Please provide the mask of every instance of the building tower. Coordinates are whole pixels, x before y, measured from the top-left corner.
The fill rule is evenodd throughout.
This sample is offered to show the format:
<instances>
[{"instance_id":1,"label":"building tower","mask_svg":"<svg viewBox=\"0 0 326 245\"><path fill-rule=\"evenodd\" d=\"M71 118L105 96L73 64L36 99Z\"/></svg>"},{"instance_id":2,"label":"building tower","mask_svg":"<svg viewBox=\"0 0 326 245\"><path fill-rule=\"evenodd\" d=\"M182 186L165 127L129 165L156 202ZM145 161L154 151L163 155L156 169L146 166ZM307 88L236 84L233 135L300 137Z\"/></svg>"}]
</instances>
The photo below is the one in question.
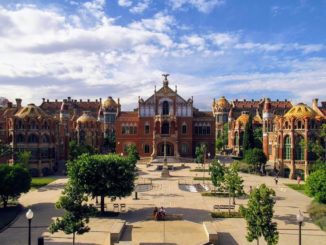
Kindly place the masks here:
<instances>
[{"instance_id":1,"label":"building tower","mask_svg":"<svg viewBox=\"0 0 326 245\"><path fill-rule=\"evenodd\" d=\"M264 100L263 117L263 150L266 156L269 156L269 132L272 132L273 130L273 114L271 111L271 101L269 98L265 98ZM267 160L269 160L268 158Z\"/></svg>"}]
</instances>

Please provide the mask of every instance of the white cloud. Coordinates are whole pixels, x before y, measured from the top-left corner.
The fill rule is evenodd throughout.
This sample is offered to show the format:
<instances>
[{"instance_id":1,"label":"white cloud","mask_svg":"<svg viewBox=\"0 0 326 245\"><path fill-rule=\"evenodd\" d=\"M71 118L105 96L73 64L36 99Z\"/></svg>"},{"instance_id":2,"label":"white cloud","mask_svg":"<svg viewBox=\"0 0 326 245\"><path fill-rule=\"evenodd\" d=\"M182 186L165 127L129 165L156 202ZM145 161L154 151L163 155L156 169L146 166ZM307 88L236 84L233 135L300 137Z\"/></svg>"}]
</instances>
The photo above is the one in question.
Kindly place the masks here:
<instances>
[{"instance_id":1,"label":"white cloud","mask_svg":"<svg viewBox=\"0 0 326 245\"><path fill-rule=\"evenodd\" d=\"M169 0L169 2L173 9L182 9L188 7L188 6L196 8L199 11L204 13L208 13L210 12L216 7L224 3L224 1L220 0Z\"/></svg>"},{"instance_id":2,"label":"white cloud","mask_svg":"<svg viewBox=\"0 0 326 245\"><path fill-rule=\"evenodd\" d=\"M130 7L130 12L136 14L140 14L142 13L149 7L151 0L144 0L140 2L131 8Z\"/></svg>"},{"instance_id":3,"label":"white cloud","mask_svg":"<svg viewBox=\"0 0 326 245\"><path fill-rule=\"evenodd\" d=\"M142 20L131 23L130 26L132 28L139 29L143 29L155 31L160 32L168 32L170 31L172 26L175 26L175 20L172 16L166 15L160 12L160 13L155 14L153 18L147 19L142 19Z\"/></svg>"},{"instance_id":4,"label":"white cloud","mask_svg":"<svg viewBox=\"0 0 326 245\"><path fill-rule=\"evenodd\" d=\"M118 0L118 4L123 7L130 7L132 5L132 1L130 0Z\"/></svg>"}]
</instances>

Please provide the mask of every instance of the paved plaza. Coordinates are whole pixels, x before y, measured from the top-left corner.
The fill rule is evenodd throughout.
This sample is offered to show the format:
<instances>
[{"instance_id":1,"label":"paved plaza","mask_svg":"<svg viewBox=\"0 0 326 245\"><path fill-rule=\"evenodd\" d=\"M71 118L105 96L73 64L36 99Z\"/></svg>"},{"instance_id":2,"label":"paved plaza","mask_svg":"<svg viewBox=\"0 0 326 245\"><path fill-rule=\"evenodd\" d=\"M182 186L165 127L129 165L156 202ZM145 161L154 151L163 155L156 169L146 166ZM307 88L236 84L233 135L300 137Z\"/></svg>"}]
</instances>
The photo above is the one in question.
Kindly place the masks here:
<instances>
[{"instance_id":1,"label":"paved plaza","mask_svg":"<svg viewBox=\"0 0 326 245\"><path fill-rule=\"evenodd\" d=\"M214 204L228 204L228 198L214 197L202 197L200 193L191 192L180 189L178 184L180 181L192 183L195 176L203 176L203 173L195 172L189 172L190 168L195 168L197 164L186 164L186 168L181 168L181 164L176 164L178 170L171 171L172 178L162 179L155 166L138 165L140 172L140 179L152 179L152 188L144 188L145 192L138 192L138 200L134 200L134 193L130 197L115 201L114 203L125 203L127 207L126 212L122 212L115 218L93 218L90 223L91 231L81 236L77 236L77 244L104 244L112 225L119 219L126 220L127 226L121 240L126 242L132 240L130 244L137 245L141 242L154 243L163 243L193 245L203 244L207 241L202 222L211 220L219 234L220 244L230 245L241 244L250 244L245 240L246 226L244 219L214 219L209 216ZM312 223L306 211L311 199L300 193L288 188L284 183L295 183L295 181L281 178L277 187L272 177L263 177L245 174L241 174L244 180L245 190L249 192L249 186L256 186L263 183L275 189L277 198L274 218L277 223L280 236L279 245L298 244L298 226L296 220L296 215L300 209L303 213L305 218L302 234L302 244L326 244L326 233L322 231ZM58 198L64 184L67 180L63 178L56 181L45 187L35 191L31 191L20 198L21 203L32 208L35 214L33 221L33 236L34 240L41 235L46 237L46 244L71 244L71 236L60 233L50 234L45 230L53 217L60 216L61 212L55 209L53 205ZM26 244L27 238L27 223L24 212L9 228L0 234L0 243L5 245ZM151 215L155 206L159 207L163 206L169 214L183 215L183 220L163 221L153 221ZM113 203L106 199L108 209L113 211ZM245 204L247 199L237 199L236 204ZM261 238L260 244L267 244Z\"/></svg>"}]
</instances>

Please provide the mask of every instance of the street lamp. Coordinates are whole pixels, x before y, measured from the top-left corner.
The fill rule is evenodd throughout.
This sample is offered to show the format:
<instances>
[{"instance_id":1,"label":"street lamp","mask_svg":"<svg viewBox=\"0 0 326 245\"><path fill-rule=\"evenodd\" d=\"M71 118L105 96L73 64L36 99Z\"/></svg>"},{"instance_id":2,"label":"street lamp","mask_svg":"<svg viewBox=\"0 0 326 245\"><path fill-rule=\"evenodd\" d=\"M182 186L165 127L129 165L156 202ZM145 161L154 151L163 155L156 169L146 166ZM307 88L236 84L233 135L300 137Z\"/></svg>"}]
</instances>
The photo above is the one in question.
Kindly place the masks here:
<instances>
[{"instance_id":1,"label":"street lamp","mask_svg":"<svg viewBox=\"0 0 326 245\"><path fill-rule=\"evenodd\" d=\"M209 151L207 155L208 157L209 160L211 155ZM210 162L208 160L208 170L210 169ZM210 175L210 171L208 171L208 174Z\"/></svg>"},{"instance_id":2,"label":"street lamp","mask_svg":"<svg viewBox=\"0 0 326 245\"><path fill-rule=\"evenodd\" d=\"M28 245L31 245L31 222L34 214L33 213L31 209L29 209L26 213L26 217L28 221Z\"/></svg>"},{"instance_id":3,"label":"street lamp","mask_svg":"<svg viewBox=\"0 0 326 245\"><path fill-rule=\"evenodd\" d=\"M297 221L299 225L299 245L301 245L301 228L303 223L304 217L299 209L299 212L296 217L297 219Z\"/></svg>"}]
</instances>

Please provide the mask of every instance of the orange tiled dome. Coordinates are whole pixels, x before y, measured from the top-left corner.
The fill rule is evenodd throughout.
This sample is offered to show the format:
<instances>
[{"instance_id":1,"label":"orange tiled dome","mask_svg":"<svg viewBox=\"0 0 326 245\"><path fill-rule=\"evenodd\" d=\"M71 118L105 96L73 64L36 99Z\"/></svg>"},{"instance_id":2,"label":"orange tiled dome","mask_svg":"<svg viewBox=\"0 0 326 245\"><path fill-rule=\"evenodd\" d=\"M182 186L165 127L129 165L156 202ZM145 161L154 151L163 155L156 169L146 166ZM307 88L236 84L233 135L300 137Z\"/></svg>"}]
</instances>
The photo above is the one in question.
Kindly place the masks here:
<instances>
[{"instance_id":1,"label":"orange tiled dome","mask_svg":"<svg viewBox=\"0 0 326 245\"><path fill-rule=\"evenodd\" d=\"M117 103L115 102L111 96L109 97L104 101L103 102L102 104L104 109L107 109L111 107L117 107Z\"/></svg>"},{"instance_id":2,"label":"orange tiled dome","mask_svg":"<svg viewBox=\"0 0 326 245\"><path fill-rule=\"evenodd\" d=\"M227 99L223 96L221 97L220 97L216 103L216 106L222 108L226 108L230 106L230 105Z\"/></svg>"},{"instance_id":3,"label":"orange tiled dome","mask_svg":"<svg viewBox=\"0 0 326 245\"><path fill-rule=\"evenodd\" d=\"M249 115L247 114L243 114L239 116L236 120L236 122L240 123L245 124L249 121Z\"/></svg>"},{"instance_id":4,"label":"orange tiled dome","mask_svg":"<svg viewBox=\"0 0 326 245\"><path fill-rule=\"evenodd\" d=\"M317 115L317 113L311 108L305 104L304 103L300 103L290 109L284 116L286 118L294 117L295 118L315 118Z\"/></svg>"},{"instance_id":5,"label":"orange tiled dome","mask_svg":"<svg viewBox=\"0 0 326 245\"><path fill-rule=\"evenodd\" d=\"M83 112L83 114L77 119L77 123L81 123L92 122L96 122L96 120L92 115L91 116L89 112Z\"/></svg>"},{"instance_id":6,"label":"orange tiled dome","mask_svg":"<svg viewBox=\"0 0 326 245\"><path fill-rule=\"evenodd\" d=\"M16 116L20 118L27 118L25 117L34 118L42 118L49 117L42 109L34 104L28 104L27 106L19 110L15 115Z\"/></svg>"}]
</instances>

